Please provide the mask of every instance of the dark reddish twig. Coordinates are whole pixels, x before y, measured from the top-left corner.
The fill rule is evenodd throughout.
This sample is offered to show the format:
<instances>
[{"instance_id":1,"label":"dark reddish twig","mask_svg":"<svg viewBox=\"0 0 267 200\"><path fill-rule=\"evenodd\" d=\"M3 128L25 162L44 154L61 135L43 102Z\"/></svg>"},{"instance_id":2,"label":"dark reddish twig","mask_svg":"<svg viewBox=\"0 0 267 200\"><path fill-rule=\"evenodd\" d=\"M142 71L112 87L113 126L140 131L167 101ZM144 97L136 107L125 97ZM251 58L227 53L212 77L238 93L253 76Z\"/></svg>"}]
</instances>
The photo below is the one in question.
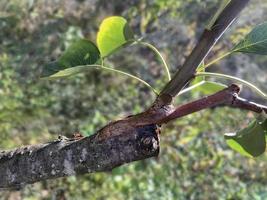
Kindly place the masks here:
<instances>
[{"instance_id":1,"label":"dark reddish twig","mask_svg":"<svg viewBox=\"0 0 267 200\"><path fill-rule=\"evenodd\" d=\"M267 113L267 107L263 105L257 104L238 97L238 93L240 92L240 88L238 85L232 84L231 86L214 94L200 99L183 105L176 108L174 110L172 113L157 123L160 123L158 124L166 123L174 119L176 119L187 115L204 109L222 105L229 106L234 108L238 108L251 111L258 113L260 113L264 111Z\"/></svg>"},{"instance_id":2,"label":"dark reddish twig","mask_svg":"<svg viewBox=\"0 0 267 200\"><path fill-rule=\"evenodd\" d=\"M260 113L264 111L266 114L267 112L267 106L255 103L239 97L237 95L236 97L232 103L233 104L229 104L229 106L236 108L238 108L252 111L258 113Z\"/></svg>"}]
</instances>

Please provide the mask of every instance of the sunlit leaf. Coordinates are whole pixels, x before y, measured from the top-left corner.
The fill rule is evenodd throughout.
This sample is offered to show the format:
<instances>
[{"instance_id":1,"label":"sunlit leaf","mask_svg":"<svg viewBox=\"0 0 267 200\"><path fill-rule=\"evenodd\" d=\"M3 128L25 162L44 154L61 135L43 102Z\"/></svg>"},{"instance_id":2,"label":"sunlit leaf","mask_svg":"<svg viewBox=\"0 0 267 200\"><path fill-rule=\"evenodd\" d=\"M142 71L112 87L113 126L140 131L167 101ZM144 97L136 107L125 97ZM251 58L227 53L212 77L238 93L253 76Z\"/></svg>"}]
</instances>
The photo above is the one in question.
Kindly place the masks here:
<instances>
[{"instance_id":1,"label":"sunlit leaf","mask_svg":"<svg viewBox=\"0 0 267 200\"><path fill-rule=\"evenodd\" d=\"M59 72L66 69L71 68L78 66L85 65L91 65L97 63L97 62L100 58L100 54L98 49L95 44L88 40L82 39L80 39L69 46L68 48L57 61L52 62L45 65L42 71L41 77L50 77ZM73 75L71 74L77 73L77 70L73 69L68 71L68 75Z\"/></svg>"},{"instance_id":2,"label":"sunlit leaf","mask_svg":"<svg viewBox=\"0 0 267 200\"><path fill-rule=\"evenodd\" d=\"M254 28L244 39L233 48L232 52L236 52L253 53L257 54L266 55L267 53L267 22L264 23L259 25Z\"/></svg>"},{"instance_id":3,"label":"sunlit leaf","mask_svg":"<svg viewBox=\"0 0 267 200\"><path fill-rule=\"evenodd\" d=\"M219 83L211 81L206 81L202 79L196 79L198 80L193 80L190 87L188 87L182 90L179 94L180 95L190 91L197 92L199 92L205 95L209 95L217 92L227 87L226 85Z\"/></svg>"},{"instance_id":4,"label":"sunlit leaf","mask_svg":"<svg viewBox=\"0 0 267 200\"><path fill-rule=\"evenodd\" d=\"M198 83L197 82L197 87L195 87L193 91L195 92L199 92L205 95L207 95L215 93L227 87L226 85L219 83L211 81L202 81Z\"/></svg>"},{"instance_id":5,"label":"sunlit leaf","mask_svg":"<svg viewBox=\"0 0 267 200\"><path fill-rule=\"evenodd\" d=\"M189 87L181 91L180 94L193 90L193 92L199 92L205 95L207 95L215 93L227 87L226 85L212 81L206 81L204 76L198 76L191 82L190 87ZM200 69L199 72L205 72L204 63L203 61L199 66L198 68Z\"/></svg>"},{"instance_id":6,"label":"sunlit leaf","mask_svg":"<svg viewBox=\"0 0 267 200\"><path fill-rule=\"evenodd\" d=\"M203 93L204 94L212 94L217 92L227 87L226 85L219 83L211 81L205 81L205 83L204 83L196 89L199 91Z\"/></svg>"},{"instance_id":7,"label":"sunlit leaf","mask_svg":"<svg viewBox=\"0 0 267 200\"><path fill-rule=\"evenodd\" d=\"M97 35L97 44L101 54L101 57L105 57L109 55L118 49L132 42L134 38L133 33L128 24L126 20L123 17L115 16L114 16L104 19L100 26L99 31Z\"/></svg>"},{"instance_id":8,"label":"sunlit leaf","mask_svg":"<svg viewBox=\"0 0 267 200\"><path fill-rule=\"evenodd\" d=\"M242 130L235 133L229 133L225 134L225 138L227 143L230 147L238 152L243 155L251 157L255 157L259 156L263 153L265 152L266 144L265 136L267 133L267 120L266 118L263 122L257 119L254 120L254 121L250 123L247 127Z\"/></svg>"}]
</instances>

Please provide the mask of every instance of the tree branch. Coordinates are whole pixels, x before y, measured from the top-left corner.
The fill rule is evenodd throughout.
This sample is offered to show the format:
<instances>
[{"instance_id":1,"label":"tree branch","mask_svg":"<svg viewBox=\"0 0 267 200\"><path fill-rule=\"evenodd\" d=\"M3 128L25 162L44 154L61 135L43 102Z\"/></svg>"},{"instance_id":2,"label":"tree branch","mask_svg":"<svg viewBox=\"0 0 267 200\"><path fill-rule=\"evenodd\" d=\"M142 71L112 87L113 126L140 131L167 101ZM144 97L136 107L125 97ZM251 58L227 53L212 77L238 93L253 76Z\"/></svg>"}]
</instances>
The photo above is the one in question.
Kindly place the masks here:
<instances>
[{"instance_id":1,"label":"tree branch","mask_svg":"<svg viewBox=\"0 0 267 200\"><path fill-rule=\"evenodd\" d=\"M238 108L251 111L258 113L260 113L265 112L267 115L267 106L255 103L239 97L237 96L236 96L231 104L227 104L227 105L232 107L234 108Z\"/></svg>"},{"instance_id":2,"label":"tree branch","mask_svg":"<svg viewBox=\"0 0 267 200\"><path fill-rule=\"evenodd\" d=\"M266 111L266 107L243 100L236 95L239 91L238 85L233 85L213 95L184 105L174 109L171 103L172 99L190 80L194 75L196 69L225 30L233 21L237 15L245 6L249 0L231 0L222 11L215 19L210 29L206 29L200 39L199 43L194 49L180 70L175 75L162 91L159 98L157 98L154 104L146 111L137 115L128 117L124 119L110 123L100 130L94 135L89 137L59 140L44 144L35 145L24 147L9 151L2 151L0 154L0 188L19 188L26 184L48 179L72 175L110 170L125 163L143 159L158 155L159 151L159 130L156 124L166 123L172 120L203 109L223 104L244 109L251 110L255 112Z\"/></svg>"},{"instance_id":3,"label":"tree branch","mask_svg":"<svg viewBox=\"0 0 267 200\"><path fill-rule=\"evenodd\" d=\"M161 92L161 95L169 95L173 97L177 95L180 91L194 76L195 72L197 68L203 60L208 54L211 49L215 44L228 27L229 27L236 17L246 5L250 0L231 0L225 7L212 21L215 21L209 27L205 29L201 37L200 38L198 43L193 50L186 60L181 69L179 69L171 80L164 88Z\"/></svg>"},{"instance_id":4,"label":"tree branch","mask_svg":"<svg viewBox=\"0 0 267 200\"><path fill-rule=\"evenodd\" d=\"M123 164L138 160L141 160L150 157L157 156L159 152L159 148L158 127L155 125L145 125L147 126L136 127L132 127L122 135L116 135L104 138L99 136L103 130L100 130L97 134L80 139L61 139L49 143L23 147L10 151L2 151L0 154L0 189L18 189L22 187L26 184L48 179L86 173L108 171Z\"/></svg>"},{"instance_id":5,"label":"tree branch","mask_svg":"<svg viewBox=\"0 0 267 200\"><path fill-rule=\"evenodd\" d=\"M183 105L176 108L174 110L172 113L160 121L156 123L159 123L157 124L167 123L172 120L188 115L201 110L213 107L220 106L229 106L235 108L252 111L258 113L264 112L267 113L267 106L262 105L251 102L237 96L240 91L240 87L238 85L232 84L231 86L214 94L200 99Z\"/></svg>"}]
</instances>

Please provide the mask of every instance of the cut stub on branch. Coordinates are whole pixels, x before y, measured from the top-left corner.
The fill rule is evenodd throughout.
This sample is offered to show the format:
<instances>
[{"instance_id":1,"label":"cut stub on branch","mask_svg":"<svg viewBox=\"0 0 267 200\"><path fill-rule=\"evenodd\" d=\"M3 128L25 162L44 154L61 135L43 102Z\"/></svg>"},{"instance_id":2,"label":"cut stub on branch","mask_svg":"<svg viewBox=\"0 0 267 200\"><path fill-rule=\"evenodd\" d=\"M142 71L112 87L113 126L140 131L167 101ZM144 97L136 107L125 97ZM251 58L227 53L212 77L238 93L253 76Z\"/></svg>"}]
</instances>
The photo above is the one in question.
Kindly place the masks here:
<instances>
[{"instance_id":1,"label":"cut stub on branch","mask_svg":"<svg viewBox=\"0 0 267 200\"><path fill-rule=\"evenodd\" d=\"M97 133L91 136L78 139L76 138L68 139L70 138L61 139L45 144L29 146L20 148L13 151L0 151L0 189L18 189L28 184L43 180L86 173L109 171L116 167L126 163L151 157L157 156L159 152L159 131L157 125L148 125L131 127L131 132L124 134L116 134L103 138L99 139L98 134L101 134L101 130Z\"/></svg>"}]
</instances>

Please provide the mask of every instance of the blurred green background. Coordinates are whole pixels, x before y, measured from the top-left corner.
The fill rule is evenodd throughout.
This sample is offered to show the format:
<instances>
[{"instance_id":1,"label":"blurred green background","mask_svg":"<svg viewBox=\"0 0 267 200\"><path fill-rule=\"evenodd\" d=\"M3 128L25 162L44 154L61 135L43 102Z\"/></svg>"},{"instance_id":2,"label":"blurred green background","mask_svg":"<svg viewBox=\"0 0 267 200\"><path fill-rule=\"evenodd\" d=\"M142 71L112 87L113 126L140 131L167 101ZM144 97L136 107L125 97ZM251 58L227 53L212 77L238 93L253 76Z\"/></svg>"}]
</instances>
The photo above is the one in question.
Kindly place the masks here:
<instances>
[{"instance_id":1,"label":"blurred green background","mask_svg":"<svg viewBox=\"0 0 267 200\"><path fill-rule=\"evenodd\" d=\"M141 36L159 48L169 64L172 73L180 66L193 47L205 25L216 10L219 0L108 0L0 0L0 149L9 149L23 145L49 141L55 139L61 134L68 136L79 129L84 135L90 135L112 120L140 112L151 104L155 97L152 92L134 80L105 72L93 70L85 74L79 74L66 79L50 81L40 81L38 78L41 68L45 63L56 59L66 48L72 40L82 37L94 40L100 23L106 16L119 15L126 17L137 36ZM229 149L223 139L223 133L234 131L244 127L253 116L252 113L226 108L217 108L200 112L177 120L163 127L161 139L161 151L159 157L122 166L108 173L101 173L50 180L28 186L20 191L0 191L0 199L14 200L25 199L29 200L42 199L127 199L131 200L152 199L267 199L267 157L263 156L257 159L251 159L243 157ZM150 50L134 46L118 52L107 62L117 68L138 75L158 89L162 88L167 80L161 65ZM236 54L213 66L210 70L234 75L249 80L267 92L267 56ZM256 25L267 20L267 0L253 0L242 13L238 20L226 33L208 57L208 59L228 50ZM201 97L203 93L199 91L193 91L175 99L177 104ZM242 96L263 104L263 100L257 97L249 90L244 89Z\"/></svg>"}]
</instances>

